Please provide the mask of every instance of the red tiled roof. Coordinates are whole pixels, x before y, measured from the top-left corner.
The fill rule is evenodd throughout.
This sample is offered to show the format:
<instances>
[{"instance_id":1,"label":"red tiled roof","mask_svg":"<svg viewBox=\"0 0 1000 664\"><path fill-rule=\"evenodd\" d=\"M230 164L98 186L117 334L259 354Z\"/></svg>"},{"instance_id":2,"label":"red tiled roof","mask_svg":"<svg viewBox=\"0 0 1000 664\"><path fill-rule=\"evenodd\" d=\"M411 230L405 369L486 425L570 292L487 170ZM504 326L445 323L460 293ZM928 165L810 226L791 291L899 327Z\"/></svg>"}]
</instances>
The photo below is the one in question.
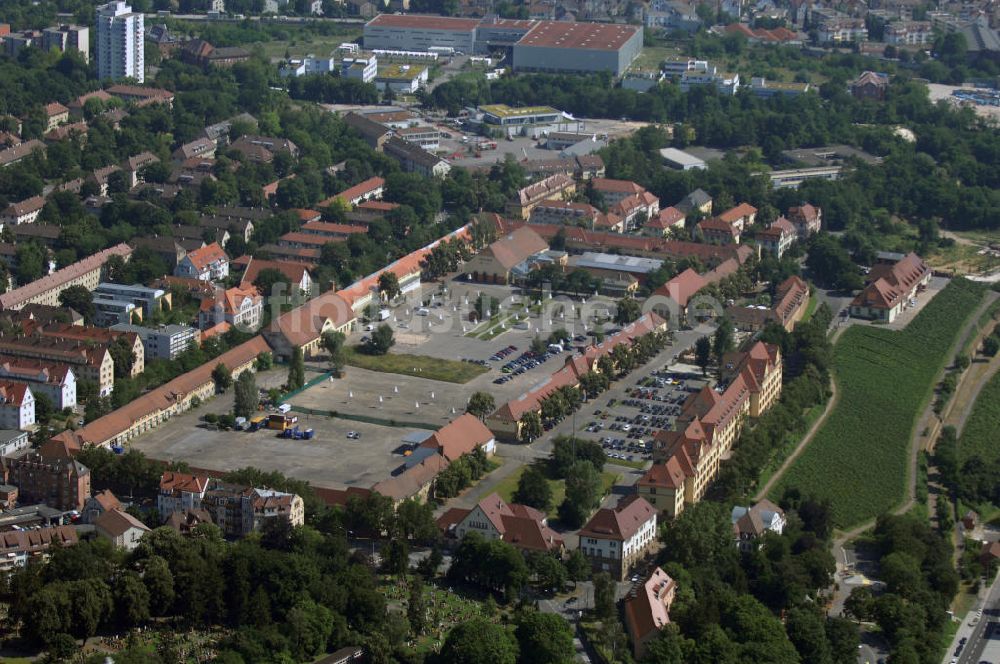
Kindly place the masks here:
<instances>
[{"instance_id":1,"label":"red tiled roof","mask_svg":"<svg viewBox=\"0 0 1000 664\"><path fill-rule=\"evenodd\" d=\"M649 577L627 597L624 603L625 618L633 644L643 643L649 636L665 627L670 621L669 610L676 587L676 582L660 568L655 567Z\"/></svg>"},{"instance_id":2,"label":"red tiled roof","mask_svg":"<svg viewBox=\"0 0 1000 664\"><path fill-rule=\"evenodd\" d=\"M46 105L44 109L47 116L50 117L69 113L69 109L58 102L53 102Z\"/></svg>"},{"instance_id":3,"label":"red tiled roof","mask_svg":"<svg viewBox=\"0 0 1000 664\"><path fill-rule=\"evenodd\" d=\"M471 453L476 447L484 445L494 438L493 433L474 415L467 413L460 416L435 432L432 436L423 442L421 446L437 450L443 456L451 462L455 461L463 454Z\"/></svg>"},{"instance_id":4,"label":"red tiled roof","mask_svg":"<svg viewBox=\"0 0 1000 664\"><path fill-rule=\"evenodd\" d=\"M643 497L633 494L623 499L614 509L604 508L597 511L578 533L580 538L588 537L605 540L612 540L623 542L634 536L643 525L656 517L656 511Z\"/></svg>"},{"instance_id":5,"label":"red tiled roof","mask_svg":"<svg viewBox=\"0 0 1000 664\"><path fill-rule=\"evenodd\" d=\"M216 241L203 247L188 252L186 256L199 272L206 270L213 263L227 260L228 258L225 252Z\"/></svg>"},{"instance_id":6,"label":"red tiled roof","mask_svg":"<svg viewBox=\"0 0 1000 664\"><path fill-rule=\"evenodd\" d=\"M674 300L682 308L686 307L691 298L707 285L708 281L692 269L688 268L683 272L677 275L654 292L657 295L668 297Z\"/></svg>"},{"instance_id":7,"label":"red tiled roof","mask_svg":"<svg viewBox=\"0 0 1000 664\"><path fill-rule=\"evenodd\" d=\"M644 188L632 181L603 178L593 178L591 181L593 189L600 192L627 194L636 195L645 191Z\"/></svg>"},{"instance_id":8,"label":"red tiled roof","mask_svg":"<svg viewBox=\"0 0 1000 664\"><path fill-rule=\"evenodd\" d=\"M535 232L530 228L522 227L499 239L490 245L487 250L504 268L508 270L535 254L548 249L548 244Z\"/></svg>"},{"instance_id":9,"label":"red tiled roof","mask_svg":"<svg viewBox=\"0 0 1000 664\"><path fill-rule=\"evenodd\" d=\"M297 286L302 283L304 275L309 273L309 266L302 263L287 261L257 259L249 256L245 256L232 261L237 265L245 265L242 276L241 285L253 284L260 272L264 270L277 270L287 279L289 284Z\"/></svg>"},{"instance_id":10,"label":"red tiled roof","mask_svg":"<svg viewBox=\"0 0 1000 664\"><path fill-rule=\"evenodd\" d=\"M757 209L749 204L744 202L718 215L718 218L723 221L728 223L732 223L749 216L757 214Z\"/></svg>"}]
</instances>

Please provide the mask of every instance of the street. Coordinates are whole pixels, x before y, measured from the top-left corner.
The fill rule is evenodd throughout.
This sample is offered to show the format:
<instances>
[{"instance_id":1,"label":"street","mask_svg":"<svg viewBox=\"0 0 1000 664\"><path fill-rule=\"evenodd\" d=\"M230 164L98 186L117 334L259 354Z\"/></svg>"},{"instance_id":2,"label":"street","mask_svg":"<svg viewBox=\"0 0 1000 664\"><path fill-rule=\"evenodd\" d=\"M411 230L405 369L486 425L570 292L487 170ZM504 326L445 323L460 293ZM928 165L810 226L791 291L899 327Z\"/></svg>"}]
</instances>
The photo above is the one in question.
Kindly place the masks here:
<instances>
[{"instance_id":1,"label":"street","mask_svg":"<svg viewBox=\"0 0 1000 664\"><path fill-rule=\"evenodd\" d=\"M984 661L993 664L1000 662L1000 641L998 637L996 625L1000 623L1000 577L999 575L987 589L979 594L982 599L968 614L958 630L943 659L944 664L957 661L957 664L977 664ZM966 640L960 655L956 659L955 652L962 639ZM983 610L980 618L978 612L979 608Z\"/></svg>"}]
</instances>

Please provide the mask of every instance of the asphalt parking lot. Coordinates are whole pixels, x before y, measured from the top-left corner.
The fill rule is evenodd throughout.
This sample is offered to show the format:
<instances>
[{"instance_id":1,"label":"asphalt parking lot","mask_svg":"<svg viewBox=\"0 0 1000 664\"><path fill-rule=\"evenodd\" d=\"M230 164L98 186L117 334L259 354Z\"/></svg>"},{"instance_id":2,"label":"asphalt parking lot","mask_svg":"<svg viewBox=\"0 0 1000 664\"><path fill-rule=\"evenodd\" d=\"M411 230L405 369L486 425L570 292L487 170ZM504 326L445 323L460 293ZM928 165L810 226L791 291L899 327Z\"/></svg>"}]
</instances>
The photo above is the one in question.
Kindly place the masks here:
<instances>
[{"instance_id":1,"label":"asphalt parking lot","mask_svg":"<svg viewBox=\"0 0 1000 664\"><path fill-rule=\"evenodd\" d=\"M653 439L660 431L673 429L683 404L688 397L708 384L708 380L686 370L665 366L631 383L622 398L611 398L602 402L594 412L594 417L578 435L584 438L600 442L611 463L618 459L632 461L647 461L652 459Z\"/></svg>"},{"instance_id":2,"label":"asphalt parking lot","mask_svg":"<svg viewBox=\"0 0 1000 664\"><path fill-rule=\"evenodd\" d=\"M224 431L207 428L200 420L206 412L226 413L232 406L232 395L225 395L210 401L201 408L186 412L133 440L130 445L154 459L187 462L193 467L222 473L248 466L277 471L320 487L369 486L389 476L392 471L403 463L404 458L399 450L403 437L414 429L389 427L293 412L301 428L313 428L317 434L313 440L293 440L280 438L275 430L245 431ZM347 439L347 431L358 431L362 438L355 440Z\"/></svg>"}]
</instances>

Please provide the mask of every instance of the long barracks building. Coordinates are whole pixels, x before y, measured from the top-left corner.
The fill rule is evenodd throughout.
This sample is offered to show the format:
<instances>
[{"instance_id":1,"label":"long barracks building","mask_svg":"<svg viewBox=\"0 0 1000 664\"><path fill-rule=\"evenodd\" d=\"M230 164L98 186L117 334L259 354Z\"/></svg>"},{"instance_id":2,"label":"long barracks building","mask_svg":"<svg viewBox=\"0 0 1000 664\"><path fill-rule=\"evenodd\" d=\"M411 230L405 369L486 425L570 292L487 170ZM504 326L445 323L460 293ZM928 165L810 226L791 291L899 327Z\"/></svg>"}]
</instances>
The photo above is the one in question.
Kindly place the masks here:
<instances>
[{"instance_id":1,"label":"long barracks building","mask_svg":"<svg viewBox=\"0 0 1000 664\"><path fill-rule=\"evenodd\" d=\"M524 71L574 72L594 72L607 71L616 76L622 76L641 51L643 44L642 26L595 23L499 19L474 19L419 15L381 14L369 21L364 28L364 45L366 49L384 49L425 51L433 47L449 47L463 53L483 53L498 49L510 49L514 69Z\"/></svg>"}]
</instances>

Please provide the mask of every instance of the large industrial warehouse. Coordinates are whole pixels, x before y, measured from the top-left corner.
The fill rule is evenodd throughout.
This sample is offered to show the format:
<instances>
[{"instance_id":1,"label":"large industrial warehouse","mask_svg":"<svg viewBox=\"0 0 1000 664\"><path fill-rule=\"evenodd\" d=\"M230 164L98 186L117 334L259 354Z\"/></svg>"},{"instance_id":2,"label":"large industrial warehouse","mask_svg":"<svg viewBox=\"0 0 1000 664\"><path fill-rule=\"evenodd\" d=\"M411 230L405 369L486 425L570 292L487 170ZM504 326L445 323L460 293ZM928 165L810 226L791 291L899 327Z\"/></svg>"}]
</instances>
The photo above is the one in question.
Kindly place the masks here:
<instances>
[{"instance_id":1,"label":"large industrial warehouse","mask_svg":"<svg viewBox=\"0 0 1000 664\"><path fill-rule=\"evenodd\" d=\"M447 47L454 48L456 52L469 54L474 53L476 29L481 20L437 16L415 15L380 14L367 23L364 28L364 47L369 50L376 49L414 51L426 51L433 47Z\"/></svg>"},{"instance_id":2,"label":"large industrial warehouse","mask_svg":"<svg viewBox=\"0 0 1000 664\"><path fill-rule=\"evenodd\" d=\"M364 45L366 49L383 49L425 51L433 47L450 47L462 53L484 53L493 48L510 48L514 70L560 72L609 72L618 77L622 76L641 51L643 44L643 32L640 26L587 23L498 19L467 19L436 16L382 14L369 21L364 28Z\"/></svg>"},{"instance_id":3,"label":"large industrial warehouse","mask_svg":"<svg viewBox=\"0 0 1000 664\"><path fill-rule=\"evenodd\" d=\"M513 68L518 71L573 72L610 72L617 77L622 76L641 51L643 44L643 32L640 26L549 21L540 21L520 40L513 47Z\"/></svg>"}]
</instances>

